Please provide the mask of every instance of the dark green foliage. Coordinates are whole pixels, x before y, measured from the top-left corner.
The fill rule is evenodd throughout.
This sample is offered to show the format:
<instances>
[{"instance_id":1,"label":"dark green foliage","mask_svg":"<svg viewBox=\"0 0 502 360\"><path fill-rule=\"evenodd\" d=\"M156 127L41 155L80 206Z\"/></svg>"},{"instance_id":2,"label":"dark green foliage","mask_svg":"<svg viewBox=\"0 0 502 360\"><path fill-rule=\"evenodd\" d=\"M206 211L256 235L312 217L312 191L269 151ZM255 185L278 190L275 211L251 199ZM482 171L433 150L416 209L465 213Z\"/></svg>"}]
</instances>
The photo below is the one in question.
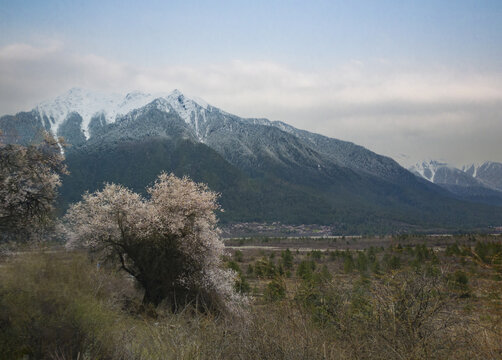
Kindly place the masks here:
<instances>
[{"instance_id":1,"label":"dark green foliage","mask_svg":"<svg viewBox=\"0 0 502 360\"><path fill-rule=\"evenodd\" d=\"M446 248L445 254L449 256L457 255L461 255L462 252L457 243L454 244L450 245L449 244Z\"/></svg>"},{"instance_id":2,"label":"dark green foliage","mask_svg":"<svg viewBox=\"0 0 502 360\"><path fill-rule=\"evenodd\" d=\"M329 257L330 261L332 261L336 260L339 255L339 254L338 250L334 251L329 251Z\"/></svg>"},{"instance_id":3,"label":"dark green foliage","mask_svg":"<svg viewBox=\"0 0 502 360\"><path fill-rule=\"evenodd\" d=\"M436 265L431 263L427 263L425 267L425 274L427 277L436 278L439 276L440 276L440 270Z\"/></svg>"},{"instance_id":4,"label":"dark green foliage","mask_svg":"<svg viewBox=\"0 0 502 360\"><path fill-rule=\"evenodd\" d=\"M250 292L251 288L249 283L242 273L239 273L237 276L236 281L234 285L235 290L239 293L244 294L246 294Z\"/></svg>"},{"instance_id":5,"label":"dark green foliage","mask_svg":"<svg viewBox=\"0 0 502 360\"><path fill-rule=\"evenodd\" d=\"M366 272L368 268L369 261L364 252L360 251L358 254L356 262L356 267L358 271L362 272Z\"/></svg>"},{"instance_id":6,"label":"dark green foliage","mask_svg":"<svg viewBox=\"0 0 502 360\"><path fill-rule=\"evenodd\" d=\"M264 294L265 298L269 301L276 301L284 299L286 295L286 288L284 282L281 277L276 277L268 283L265 289Z\"/></svg>"},{"instance_id":7,"label":"dark green foliage","mask_svg":"<svg viewBox=\"0 0 502 360\"><path fill-rule=\"evenodd\" d=\"M157 138L150 138L143 141L132 142L124 141L113 144L101 144L94 147L86 147L67 152L66 161L71 174L63 178L63 183L59 205L61 209L65 209L69 203L76 202L86 190L92 192L102 188L105 182L119 183L136 192L144 194L145 187L153 182L160 171L171 172L178 176L187 175L196 182L204 182L214 191L221 193L220 203L225 212L217 214L222 222L249 221L265 222L278 220L287 223L331 223L333 208L318 194L308 188L288 183L276 178L252 178L224 159L216 152L206 145L188 140L177 140Z\"/></svg>"},{"instance_id":8,"label":"dark green foliage","mask_svg":"<svg viewBox=\"0 0 502 360\"><path fill-rule=\"evenodd\" d=\"M289 248L284 251L281 252L282 263L285 269L287 270L291 270L293 266L293 256Z\"/></svg>"},{"instance_id":9,"label":"dark green foliage","mask_svg":"<svg viewBox=\"0 0 502 360\"><path fill-rule=\"evenodd\" d=\"M375 260L375 261L371 263L371 271L375 274L379 274L381 270L380 264L378 260Z\"/></svg>"},{"instance_id":10,"label":"dark green foliage","mask_svg":"<svg viewBox=\"0 0 502 360\"><path fill-rule=\"evenodd\" d=\"M267 257L262 257L262 258L256 261L253 267L254 273L258 278L272 278L276 276L277 272L277 270L275 265L272 260L265 258Z\"/></svg>"},{"instance_id":11,"label":"dark green foliage","mask_svg":"<svg viewBox=\"0 0 502 360\"><path fill-rule=\"evenodd\" d=\"M323 265L319 274L320 276L321 281L330 281L332 278L332 276L328 269L327 265Z\"/></svg>"},{"instance_id":12,"label":"dark green foliage","mask_svg":"<svg viewBox=\"0 0 502 360\"><path fill-rule=\"evenodd\" d=\"M316 263L312 260L304 260L299 263L299 264L296 272L297 276L305 280L311 279L316 267Z\"/></svg>"},{"instance_id":13,"label":"dark green foliage","mask_svg":"<svg viewBox=\"0 0 502 360\"><path fill-rule=\"evenodd\" d=\"M240 274L242 272L239 265L234 261L228 261L226 264L227 268L234 270L236 273Z\"/></svg>"},{"instance_id":14,"label":"dark green foliage","mask_svg":"<svg viewBox=\"0 0 502 360\"><path fill-rule=\"evenodd\" d=\"M246 293L250 292L251 288L238 263L232 260L226 262L226 267L236 272L237 275L235 280L234 287L237 292L245 294ZM250 268L251 267L248 267L248 273ZM252 266L251 268L251 274L252 272ZM238 251L239 252L242 254L242 252Z\"/></svg>"},{"instance_id":15,"label":"dark green foliage","mask_svg":"<svg viewBox=\"0 0 502 360\"><path fill-rule=\"evenodd\" d=\"M417 261L421 262L432 259L434 257L434 253L432 249L429 248L424 244L415 247L415 256Z\"/></svg>"},{"instance_id":16,"label":"dark green foliage","mask_svg":"<svg viewBox=\"0 0 502 360\"><path fill-rule=\"evenodd\" d=\"M456 271L454 274L453 279L454 283L458 286L462 288L466 288L468 284L468 278L466 273L462 271Z\"/></svg>"},{"instance_id":17,"label":"dark green foliage","mask_svg":"<svg viewBox=\"0 0 502 360\"><path fill-rule=\"evenodd\" d=\"M401 260L399 256L395 255L391 255L388 253L386 253L383 258L384 265L387 270L398 270L401 266Z\"/></svg>"},{"instance_id":18,"label":"dark green foliage","mask_svg":"<svg viewBox=\"0 0 502 360\"><path fill-rule=\"evenodd\" d=\"M321 251L317 250L312 250L309 255L310 255L313 260L319 260L321 259L323 254L322 253Z\"/></svg>"},{"instance_id":19,"label":"dark green foliage","mask_svg":"<svg viewBox=\"0 0 502 360\"><path fill-rule=\"evenodd\" d=\"M243 262L243 255L242 251L238 250L237 249L234 253L234 259L238 262Z\"/></svg>"}]
</instances>

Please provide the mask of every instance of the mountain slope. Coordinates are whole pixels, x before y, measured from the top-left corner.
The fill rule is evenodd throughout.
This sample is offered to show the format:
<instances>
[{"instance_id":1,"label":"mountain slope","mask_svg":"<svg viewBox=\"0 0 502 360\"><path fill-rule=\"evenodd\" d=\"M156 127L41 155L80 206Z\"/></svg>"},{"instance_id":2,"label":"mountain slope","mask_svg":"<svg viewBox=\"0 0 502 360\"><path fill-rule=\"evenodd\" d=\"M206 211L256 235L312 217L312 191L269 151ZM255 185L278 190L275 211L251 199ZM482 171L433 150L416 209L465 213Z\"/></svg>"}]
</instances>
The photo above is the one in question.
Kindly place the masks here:
<instances>
[{"instance_id":1,"label":"mountain slope","mask_svg":"<svg viewBox=\"0 0 502 360\"><path fill-rule=\"evenodd\" d=\"M500 179L498 175L502 176L502 164L488 162L480 166L473 165L465 166L459 169L444 162L429 160L412 166L409 170L417 176L421 178L425 179L446 189L460 199L473 202L502 206L502 192L495 186Z\"/></svg>"},{"instance_id":2,"label":"mountain slope","mask_svg":"<svg viewBox=\"0 0 502 360\"><path fill-rule=\"evenodd\" d=\"M502 191L502 163L488 161L480 165L471 165L462 167L462 170L467 174L479 180L487 186L492 188L498 190Z\"/></svg>"},{"instance_id":3,"label":"mountain slope","mask_svg":"<svg viewBox=\"0 0 502 360\"><path fill-rule=\"evenodd\" d=\"M30 112L0 118L0 129L8 130L11 138L17 133L16 142L27 142L38 130L47 129L57 135L63 135L71 145L65 151L71 175L63 180L61 207L78 199L84 190L94 191L107 181L119 182L141 192L160 171L171 171L180 176L186 174L198 181L207 182L211 188L222 193L221 202L226 212L220 214L221 221L280 221L290 223L334 224L341 232L385 231L424 228L472 228L502 223L502 212L492 207L466 203L453 198L450 192L414 176L391 159L374 153L360 146L294 128L284 123L258 119L245 119L227 113L200 100L191 99L177 91L159 96L135 92L122 97L116 95L101 97L83 90L73 89L66 94L38 106Z\"/></svg>"}]
</instances>

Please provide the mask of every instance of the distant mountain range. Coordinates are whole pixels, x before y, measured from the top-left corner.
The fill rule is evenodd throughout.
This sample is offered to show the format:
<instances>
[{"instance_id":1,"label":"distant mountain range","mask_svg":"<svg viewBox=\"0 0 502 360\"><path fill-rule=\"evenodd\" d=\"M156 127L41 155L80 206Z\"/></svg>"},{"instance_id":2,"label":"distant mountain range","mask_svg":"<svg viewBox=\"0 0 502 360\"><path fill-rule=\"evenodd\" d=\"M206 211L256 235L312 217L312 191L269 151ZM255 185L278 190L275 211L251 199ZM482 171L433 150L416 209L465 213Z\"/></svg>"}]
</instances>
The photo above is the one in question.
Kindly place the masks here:
<instances>
[{"instance_id":1,"label":"distant mountain range","mask_svg":"<svg viewBox=\"0 0 502 360\"><path fill-rule=\"evenodd\" d=\"M1 117L0 122L4 142L25 143L35 141L42 128L62 137L71 145L64 151L71 174L63 179L60 202L61 211L71 202L78 201L85 190L93 191L102 187L104 182L118 182L140 192L162 171L189 176L195 180L207 183L212 189L221 193L221 204L225 211L219 215L223 223L277 221L290 224L330 224L338 234L351 233L427 230L436 231L469 230L502 224L502 208L493 206L499 203L480 204L464 201L470 198L451 192L433 182L417 177L390 158L376 154L361 146L295 128L285 123L258 118L241 118L214 107L199 99L187 97L179 91L157 95L135 92L125 95L103 94L81 89L73 89L55 99L40 104L30 111Z\"/></svg>"},{"instance_id":2,"label":"distant mountain range","mask_svg":"<svg viewBox=\"0 0 502 360\"><path fill-rule=\"evenodd\" d=\"M442 187L455 194L458 198L474 202L498 205L502 207L502 163L492 162L486 162L480 165L474 164L466 165L459 168L440 161L432 160L417 163L417 164L409 168L411 172L418 176Z\"/></svg>"}]
</instances>

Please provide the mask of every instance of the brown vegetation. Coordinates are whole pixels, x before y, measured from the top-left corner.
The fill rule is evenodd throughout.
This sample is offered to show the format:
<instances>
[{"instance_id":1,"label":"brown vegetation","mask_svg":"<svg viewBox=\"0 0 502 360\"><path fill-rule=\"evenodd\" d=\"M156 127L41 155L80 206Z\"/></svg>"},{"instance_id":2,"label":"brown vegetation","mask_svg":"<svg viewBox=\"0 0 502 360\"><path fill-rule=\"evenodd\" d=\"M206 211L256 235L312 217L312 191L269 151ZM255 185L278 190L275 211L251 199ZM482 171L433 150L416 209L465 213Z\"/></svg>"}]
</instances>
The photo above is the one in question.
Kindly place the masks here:
<instances>
[{"instance_id":1,"label":"brown vegetation","mask_svg":"<svg viewBox=\"0 0 502 360\"><path fill-rule=\"evenodd\" d=\"M84 253L59 251L48 253L37 252L10 257L0 265L0 353L7 359L18 359L25 355L40 359L362 359L499 359L502 355L502 278L495 265L499 263L500 241L494 238L480 241L471 247L452 245L439 252L425 246L393 246L385 249L369 248L362 251L317 251L302 253L291 251L240 250L224 259L229 267L239 272L239 278L248 284L240 288L249 291L253 300L245 320L199 313L190 306L175 314L161 304L157 309L142 305L142 291L135 287L131 277L93 262ZM479 266L479 261L491 266ZM479 258L470 255L471 249Z\"/></svg>"}]
</instances>

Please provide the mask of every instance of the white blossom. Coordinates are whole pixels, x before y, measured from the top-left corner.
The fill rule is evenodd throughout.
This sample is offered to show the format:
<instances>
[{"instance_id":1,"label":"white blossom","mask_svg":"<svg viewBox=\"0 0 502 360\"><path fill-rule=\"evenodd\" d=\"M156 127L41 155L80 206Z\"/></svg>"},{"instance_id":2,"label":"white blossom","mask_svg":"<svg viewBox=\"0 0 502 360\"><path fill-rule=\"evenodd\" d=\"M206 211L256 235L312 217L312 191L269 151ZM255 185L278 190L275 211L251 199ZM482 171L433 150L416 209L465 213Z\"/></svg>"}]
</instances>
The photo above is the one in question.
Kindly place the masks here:
<instances>
[{"instance_id":1,"label":"white blossom","mask_svg":"<svg viewBox=\"0 0 502 360\"><path fill-rule=\"evenodd\" d=\"M195 302L201 301L202 306L223 308L228 311L243 299L233 291L235 272L222 268L222 257L224 253L224 245L220 237L215 211L219 209L217 202L218 195L208 189L206 185L196 183L186 177L179 178L171 174L162 173L147 191L149 198L145 198L120 185L107 184L102 191L84 194L82 201L71 206L64 218L69 248L85 247L99 254L102 259L116 261L123 269L136 278L145 290L144 302L150 302L157 306L160 301L167 300L174 308L178 303Z\"/></svg>"}]
</instances>

